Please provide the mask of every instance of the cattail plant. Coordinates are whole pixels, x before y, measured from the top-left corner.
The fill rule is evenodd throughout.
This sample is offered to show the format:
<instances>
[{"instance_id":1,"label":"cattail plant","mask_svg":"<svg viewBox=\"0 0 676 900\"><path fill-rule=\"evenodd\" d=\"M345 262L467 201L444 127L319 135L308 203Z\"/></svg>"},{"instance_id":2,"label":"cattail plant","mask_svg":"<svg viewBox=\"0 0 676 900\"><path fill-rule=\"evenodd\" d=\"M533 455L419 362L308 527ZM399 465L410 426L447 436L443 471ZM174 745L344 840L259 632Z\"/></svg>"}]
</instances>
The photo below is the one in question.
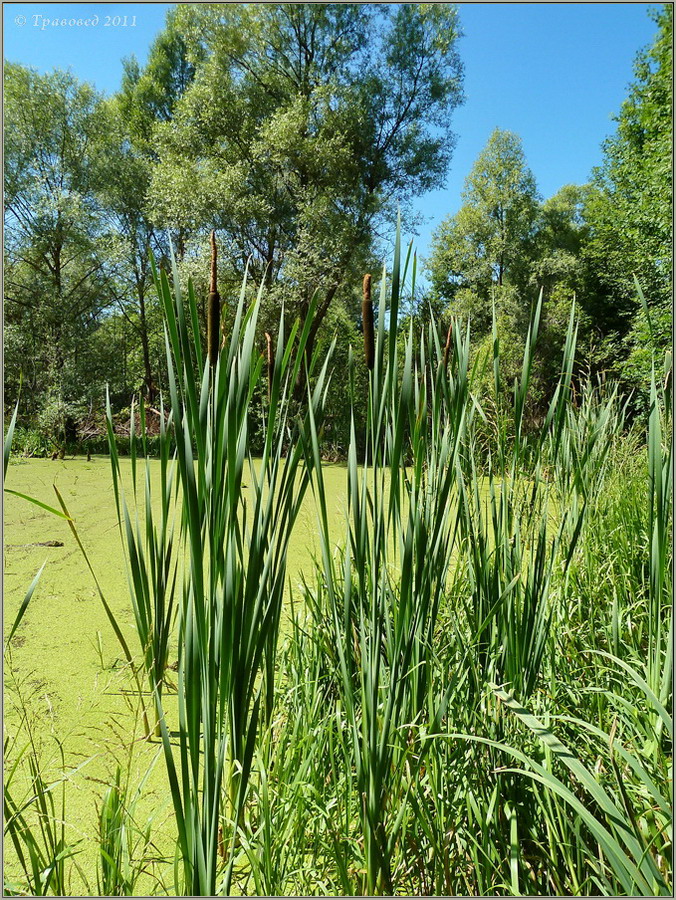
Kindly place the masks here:
<instances>
[{"instance_id":1,"label":"cattail plant","mask_svg":"<svg viewBox=\"0 0 676 900\"><path fill-rule=\"evenodd\" d=\"M269 718L274 698L275 660L282 608L288 544L312 470L312 455L304 448L309 440L309 416L321 418L326 389L329 356L308 393L308 411L294 424L289 418L289 393L303 366L313 310L300 331L297 323L286 336L283 310L280 319L269 405L265 412L263 456L255 463L249 452L249 419L252 396L261 379L264 359L253 351L263 287L249 310L245 309L246 275L242 287L229 346L216 360L204 360L196 330L191 341L175 266L173 296L165 273L153 270L165 317L169 390L174 427L178 476L177 489L182 508L180 551L187 558L180 593L178 692L178 723L161 716L162 739L177 825L183 877L177 888L189 895L210 895L230 890L234 861L234 850L248 788L260 720ZM194 293L187 292L190 317L196 316ZM317 354L309 360L308 378L316 371ZM245 502L243 479L246 471L249 491ZM170 737L170 727L177 729L177 746ZM195 366L201 373L201 382L194 379ZM223 872L222 850L226 851L226 866Z\"/></svg>"},{"instance_id":2,"label":"cattail plant","mask_svg":"<svg viewBox=\"0 0 676 900\"><path fill-rule=\"evenodd\" d=\"M570 399L569 393L575 347L574 310L570 322L559 383L538 438L528 441L524 433L524 420L531 387L532 371L542 304L541 292L526 337L520 380L515 378L511 429L499 429L491 468L483 485L472 453L469 457L467 474L459 478L462 542L469 596L465 610L475 645L474 685L479 698L489 681L508 684L521 697L529 697L536 688L552 639L552 608L549 600L554 573L565 574L575 549L584 520L586 505L567 502L561 508L556 527L552 525L551 507L554 499L540 475L543 456L549 446L556 462L566 441ZM493 365L496 395L499 388L500 350L494 316L493 331ZM592 430L574 458L588 464L598 434Z\"/></svg>"},{"instance_id":3,"label":"cattail plant","mask_svg":"<svg viewBox=\"0 0 676 900\"><path fill-rule=\"evenodd\" d=\"M374 336L374 323L373 306L371 298L371 274L365 274L363 280L362 320L365 358L366 365L369 370L373 370L375 349Z\"/></svg>"},{"instance_id":4,"label":"cattail plant","mask_svg":"<svg viewBox=\"0 0 676 900\"><path fill-rule=\"evenodd\" d=\"M212 368L216 366L219 352L220 319L221 307L221 302L217 287L217 248L215 236L215 231L211 231L211 250L210 283L207 310L207 337L208 357Z\"/></svg>"},{"instance_id":5,"label":"cattail plant","mask_svg":"<svg viewBox=\"0 0 676 900\"><path fill-rule=\"evenodd\" d=\"M347 727L342 747L345 767L355 770L360 822L364 837L365 882L352 887L358 892L391 894L396 880L391 863L408 807L398 788L411 772L419 771L431 743L422 737L437 730L460 674L455 672L442 688L432 682L432 645L439 607L445 589L455 534L455 517L450 514L458 452L461 446L468 401L466 371L469 347L456 332L459 377L451 382L442 361L438 337L433 323L415 361L412 329L407 337L400 379L397 342L399 299L409 257L401 270L399 233L397 233L391 291L389 335L385 329L386 275L383 271L377 339L373 344L369 275L364 280L364 340L370 370L366 433L366 456L362 468L358 465L354 421L355 397L352 391L352 431L347 472L349 506L344 554L339 564L333 559L318 444L315 438L315 488L319 509L323 587L340 667L340 696ZM431 368L433 375L428 393L426 372ZM428 427L428 409L432 410L432 427Z\"/></svg>"}]
</instances>

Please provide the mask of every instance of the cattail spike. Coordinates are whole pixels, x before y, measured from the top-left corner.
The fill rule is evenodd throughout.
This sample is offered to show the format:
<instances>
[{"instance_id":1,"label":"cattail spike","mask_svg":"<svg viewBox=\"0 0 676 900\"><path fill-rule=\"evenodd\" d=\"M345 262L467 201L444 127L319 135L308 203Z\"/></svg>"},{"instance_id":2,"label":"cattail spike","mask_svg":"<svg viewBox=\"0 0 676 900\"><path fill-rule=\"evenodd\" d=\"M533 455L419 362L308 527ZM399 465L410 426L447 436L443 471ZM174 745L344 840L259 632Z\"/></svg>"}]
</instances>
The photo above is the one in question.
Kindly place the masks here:
<instances>
[{"instance_id":1,"label":"cattail spike","mask_svg":"<svg viewBox=\"0 0 676 900\"><path fill-rule=\"evenodd\" d=\"M210 281L210 287L209 289L210 293L217 293L217 248L215 235L215 231L213 229L210 236L211 248L211 258Z\"/></svg>"},{"instance_id":2,"label":"cattail spike","mask_svg":"<svg viewBox=\"0 0 676 900\"><path fill-rule=\"evenodd\" d=\"M215 232L211 231L211 238L210 292L208 296L207 315L207 340L209 361L212 367L216 366L219 353L219 332L221 304L217 288L217 250Z\"/></svg>"},{"instance_id":3,"label":"cattail spike","mask_svg":"<svg viewBox=\"0 0 676 900\"><path fill-rule=\"evenodd\" d=\"M374 323L373 310L373 305L371 299L371 274L365 274L363 281L362 322L363 326L365 361L369 370L373 369L375 357Z\"/></svg>"}]
</instances>

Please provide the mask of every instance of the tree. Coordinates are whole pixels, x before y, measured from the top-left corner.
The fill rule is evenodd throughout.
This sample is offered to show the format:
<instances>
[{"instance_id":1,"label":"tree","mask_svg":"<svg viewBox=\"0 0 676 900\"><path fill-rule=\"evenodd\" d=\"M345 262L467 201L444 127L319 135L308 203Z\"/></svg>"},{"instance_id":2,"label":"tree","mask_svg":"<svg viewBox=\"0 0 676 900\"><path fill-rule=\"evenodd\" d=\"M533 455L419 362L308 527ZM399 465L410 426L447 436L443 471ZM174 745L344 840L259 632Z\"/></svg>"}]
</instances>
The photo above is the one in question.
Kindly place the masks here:
<instances>
[{"instance_id":1,"label":"tree","mask_svg":"<svg viewBox=\"0 0 676 900\"><path fill-rule=\"evenodd\" d=\"M188 46L188 57L196 69L195 79L175 107L173 119L154 131L161 158L153 179L152 206L161 224L200 234L216 228L229 266L221 272L226 282L238 283L248 260L256 282L265 281L273 300L280 295L304 319L315 291L319 295L309 343L310 349L329 307L338 295L352 302L349 288L370 264L381 226L391 221L398 203L405 211L411 198L443 182L452 150L451 113L461 100L461 68L455 48L458 29L455 9L447 4L410 4L391 7L373 4L191 4L178 7L175 23Z\"/></svg>"},{"instance_id":2,"label":"tree","mask_svg":"<svg viewBox=\"0 0 676 900\"><path fill-rule=\"evenodd\" d=\"M153 168L158 158L152 132L158 122L170 121L176 104L194 78L194 66L187 60L185 43L174 27L175 11L167 15L167 27L151 45L147 64L142 72L135 58L125 59L121 90L108 104L109 126L102 149L97 189L103 202L105 219L111 236L111 258L115 258L113 289L119 309L140 342L143 366L143 393L151 404L155 401L157 390L157 372L164 369L164 350L158 305L152 281L150 265L151 252L160 262L169 257L166 233L155 226L149 205L149 192ZM181 232L175 235L180 253L184 242Z\"/></svg>"},{"instance_id":3,"label":"tree","mask_svg":"<svg viewBox=\"0 0 676 900\"><path fill-rule=\"evenodd\" d=\"M196 67L188 58L185 40L176 26L177 11L173 9L167 15L165 30L154 40L150 48L146 65L142 71L134 55L123 61L123 73L121 89L116 98L132 144L148 158L157 160L157 151L152 132L157 122L171 122L177 103L194 80Z\"/></svg>"},{"instance_id":4,"label":"tree","mask_svg":"<svg viewBox=\"0 0 676 900\"><path fill-rule=\"evenodd\" d=\"M434 292L445 301L460 301L466 312L471 312L480 331L487 327L491 317L491 301L496 289L508 287L511 291L498 290L497 294L510 295L515 302L530 306L522 295L526 292L530 267L535 250L535 237L538 218L539 202L535 179L526 163L520 138L511 132L495 129L466 179L462 197L464 202L458 213L444 220L433 237L432 252L428 265Z\"/></svg>"},{"instance_id":5,"label":"tree","mask_svg":"<svg viewBox=\"0 0 676 900\"><path fill-rule=\"evenodd\" d=\"M102 237L101 216L94 190L96 160L94 150L105 132L105 116L100 97L88 85L79 83L72 74L60 72L41 76L34 70L10 63L5 66L5 312L13 356L9 371L17 378L22 375L27 388L23 410L34 411L46 392L57 406L92 396L86 375L91 349L89 340L110 301L107 276L100 252ZM6 400L15 398L18 384L7 384Z\"/></svg>"},{"instance_id":6,"label":"tree","mask_svg":"<svg viewBox=\"0 0 676 900\"><path fill-rule=\"evenodd\" d=\"M601 290L595 274L590 268L584 254L589 238L589 228L584 219L584 207L590 187L571 184L564 186L541 206L534 243L534 251L529 280L530 289L533 296L543 291L543 305L536 353L544 361L541 379L550 391L555 386L572 305L575 299L578 321L578 357L583 366L600 361L594 357L601 332L594 320Z\"/></svg>"},{"instance_id":7,"label":"tree","mask_svg":"<svg viewBox=\"0 0 676 900\"><path fill-rule=\"evenodd\" d=\"M151 404L156 398L159 372L163 371L165 355L159 308L152 281L150 264L151 252L160 263L169 257L167 234L155 225L149 205L149 192L153 169L158 157L152 133L158 122L170 121L176 104L195 76L194 66L187 60L185 43L174 27L175 11L167 15L167 27L151 45L147 64L142 72L134 57L124 60L121 90L107 103L108 127L99 152L97 191L102 203L103 215L110 238L108 247L112 268L111 288L120 311L140 343L143 376L143 393ZM179 232L175 237L180 249L184 240Z\"/></svg>"},{"instance_id":8,"label":"tree","mask_svg":"<svg viewBox=\"0 0 676 900\"><path fill-rule=\"evenodd\" d=\"M101 143L96 190L102 204L101 221L108 235L105 251L109 275L109 291L140 344L143 368L143 393L151 404L155 402L157 387L155 372L164 353L152 352L153 338L151 320L156 319L156 337L160 337L159 311L151 274L151 252L161 259L166 254L164 237L154 226L147 212L147 199L152 163L130 138L126 120L119 101L115 98L107 104L109 127Z\"/></svg>"},{"instance_id":9,"label":"tree","mask_svg":"<svg viewBox=\"0 0 676 900\"><path fill-rule=\"evenodd\" d=\"M603 144L604 160L594 173L592 190L585 205L584 214L590 230L590 240L585 253L589 263L596 271L605 289L605 302L598 311L607 335L626 339L644 380L650 371L650 352L640 364L641 347L651 344L645 319L641 313L634 280L636 275L649 305L659 347L666 350L671 340L672 248L672 150L673 6L667 4L654 14L659 31L652 46L638 56L635 66L635 80L617 118L617 132Z\"/></svg>"},{"instance_id":10,"label":"tree","mask_svg":"<svg viewBox=\"0 0 676 900\"><path fill-rule=\"evenodd\" d=\"M534 289L543 288L546 297L557 291L564 290L570 293L579 293L584 290L584 266L582 258L583 250L588 240L589 230L584 219L583 210L589 187L570 184L564 186L553 196L544 201L541 207L534 242L534 257L530 275L530 283Z\"/></svg>"}]
</instances>

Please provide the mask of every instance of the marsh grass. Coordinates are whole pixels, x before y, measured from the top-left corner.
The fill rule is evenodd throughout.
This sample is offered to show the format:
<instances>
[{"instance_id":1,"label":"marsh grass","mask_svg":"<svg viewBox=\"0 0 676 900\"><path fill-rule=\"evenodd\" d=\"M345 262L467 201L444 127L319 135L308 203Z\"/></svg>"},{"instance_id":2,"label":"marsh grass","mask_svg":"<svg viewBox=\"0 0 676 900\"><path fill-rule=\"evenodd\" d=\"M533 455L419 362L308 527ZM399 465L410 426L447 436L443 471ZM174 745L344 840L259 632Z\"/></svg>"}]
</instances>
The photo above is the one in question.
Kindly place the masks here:
<instances>
[{"instance_id":1,"label":"marsh grass","mask_svg":"<svg viewBox=\"0 0 676 900\"><path fill-rule=\"evenodd\" d=\"M309 396L308 412L292 422L289 413L289 392L300 376L311 378L318 363L314 356L306 373L301 373L312 315L301 329L297 323L286 334L284 312L280 318L269 404L265 414L263 456L258 474L248 448L249 408L253 392L262 377L263 361L253 348L261 296L246 310L246 280L241 290L231 340L216 361L203 359L194 296L189 290L187 307L193 325L191 338L177 276L172 294L165 272L155 272L157 288L164 307L171 407L181 510L180 551L186 558L179 599L178 719L178 751L172 741L163 708L158 676L147 665L156 704L178 832L179 878L175 889L188 894L210 894L229 889L260 722L268 724L273 713L277 643L281 618L289 538L309 482L312 464L303 466L310 416L321 417L328 363L326 359ZM244 503L242 492L245 461L254 492L251 505Z\"/></svg>"},{"instance_id":2,"label":"marsh grass","mask_svg":"<svg viewBox=\"0 0 676 900\"><path fill-rule=\"evenodd\" d=\"M671 358L653 380L646 428L629 422L626 407L613 386L578 381L575 308L571 313L556 389L535 434L528 427L542 297L535 303L519 378L505 391L500 337L494 321L491 353L471 363L470 329L455 321L442 337L434 320L419 334L411 324L400 334L402 298L415 282L416 257L403 252L397 235L392 272L383 271L377 305L364 285L368 389L360 393L352 360L346 372L353 416L345 476L347 507L340 532L336 534L322 465L321 418L331 370L330 359L304 361L311 317L287 329L284 314L264 356L254 348L262 293L247 308L244 282L229 339L212 358L201 349L195 293L153 270L165 318L169 392L161 415L159 484L151 489L144 411L130 441L131 492L122 489L122 467L110 428L112 474L138 645L125 653L137 678L139 697L151 697L175 824L175 857L153 862L157 892L193 895L668 895L671 891L672 626L671 597ZM55 893L76 861L58 829L39 829L68 815L49 806L62 781L43 782L24 808L8 792L10 835L25 859L21 889ZM135 795L119 771L112 778L99 811L99 888L118 895L136 890L151 840L135 818ZM289 543L304 495L314 496L319 544L314 566L304 571L302 588L284 603ZM249 456L253 394L263 398L263 455L259 466ZM176 687L168 689L169 646L178 647ZM17 768L28 760L17 743L10 751ZM302 408L290 401L300 383L307 398ZM357 437L357 410L366 414L365 434Z\"/></svg>"},{"instance_id":3,"label":"marsh grass","mask_svg":"<svg viewBox=\"0 0 676 900\"><path fill-rule=\"evenodd\" d=\"M9 839L18 860L23 877L22 882L5 878L4 889L10 894L30 894L34 896L63 895L69 893L68 863L74 860L78 848L67 833L66 812L67 808L66 787L68 776L62 744L55 738L59 767L64 774L50 780L45 773L51 762L45 760L44 751L35 732L35 722L31 718L25 698L19 696L19 704L25 715L14 734L6 734L4 744L4 756L13 760L5 773L3 799L4 833ZM19 777L22 770L27 774L26 778Z\"/></svg>"}]
</instances>

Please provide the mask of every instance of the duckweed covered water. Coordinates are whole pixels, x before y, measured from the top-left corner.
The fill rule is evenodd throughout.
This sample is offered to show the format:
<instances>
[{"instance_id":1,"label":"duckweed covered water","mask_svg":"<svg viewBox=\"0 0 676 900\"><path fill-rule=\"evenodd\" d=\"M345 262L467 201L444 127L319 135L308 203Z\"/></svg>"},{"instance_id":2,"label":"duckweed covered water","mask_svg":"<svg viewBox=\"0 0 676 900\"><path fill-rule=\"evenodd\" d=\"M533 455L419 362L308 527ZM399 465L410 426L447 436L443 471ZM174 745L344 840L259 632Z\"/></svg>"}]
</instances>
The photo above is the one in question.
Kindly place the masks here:
<instances>
[{"instance_id":1,"label":"duckweed covered water","mask_svg":"<svg viewBox=\"0 0 676 900\"><path fill-rule=\"evenodd\" d=\"M47 564L6 660L5 711L7 733L11 739L21 709L28 709L48 778L61 776L57 739L64 746L67 770L79 767L67 786L67 839L80 842L78 860L95 891L95 861L90 842L96 834L99 799L113 780L116 762L129 769L133 789L161 750L159 743L143 741L139 704L120 648L97 593L96 588L67 522L16 496L6 494L4 515L5 565L4 619L6 637L27 589L43 562ZM109 459L19 460L12 463L7 476L7 487L58 507L52 484L57 485L69 509L102 588L134 654L138 648L117 521ZM313 554L318 551L315 503L308 490L290 543L287 572L287 599L291 589L297 598L302 573L311 576ZM164 764L161 758L154 766L137 813L140 821L153 814L152 838L173 848L172 810L165 780ZM342 465L326 465L324 470L337 536L344 534L346 471ZM131 495L130 461L124 458L121 463L129 499ZM151 468L159 477L159 462L151 461ZM11 850L8 846L7 876L11 869ZM168 697L168 715L174 712Z\"/></svg>"}]
</instances>

